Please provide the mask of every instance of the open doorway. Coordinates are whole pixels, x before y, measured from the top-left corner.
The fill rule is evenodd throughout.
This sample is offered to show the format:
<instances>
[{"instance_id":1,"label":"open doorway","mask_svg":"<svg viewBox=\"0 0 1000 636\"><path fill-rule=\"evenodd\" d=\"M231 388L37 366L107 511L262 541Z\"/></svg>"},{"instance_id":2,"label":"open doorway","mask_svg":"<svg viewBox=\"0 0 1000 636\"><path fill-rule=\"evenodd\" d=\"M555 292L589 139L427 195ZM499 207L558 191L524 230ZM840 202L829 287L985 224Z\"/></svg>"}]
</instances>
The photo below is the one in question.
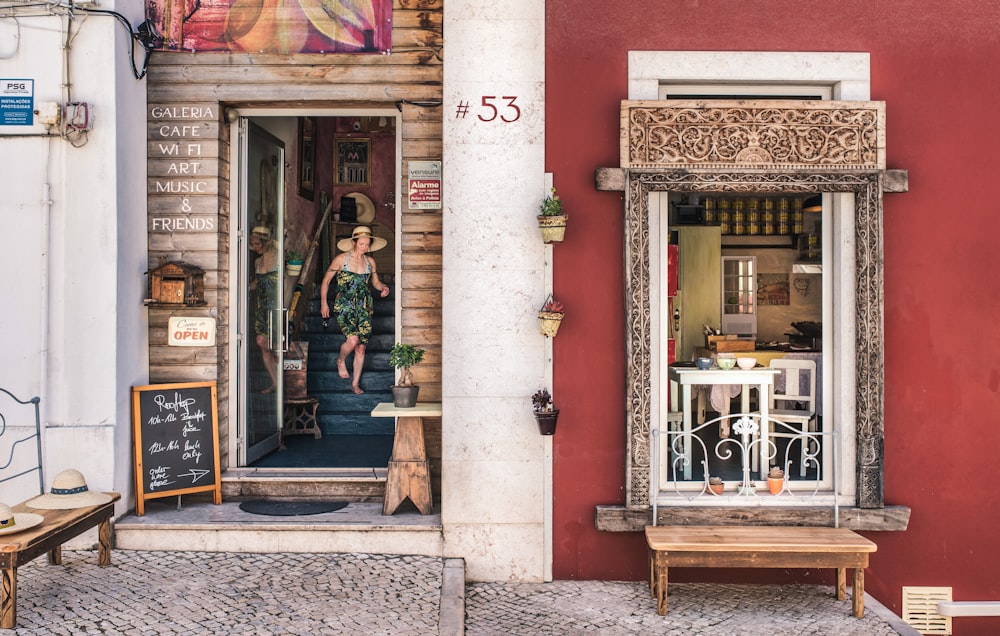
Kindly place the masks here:
<instances>
[{"instance_id":1,"label":"open doorway","mask_svg":"<svg viewBox=\"0 0 1000 636\"><path fill-rule=\"evenodd\" d=\"M231 419L238 442L239 465L260 468L375 468L387 466L394 432L391 419L369 417L376 404L390 400L395 374L387 355L395 340L397 319L397 218L400 165L399 120L397 111L286 110L276 111L240 109L240 118L233 130L233 149L246 146L249 139L262 137L285 150L276 167L281 176L269 183L261 158L240 154L233 171L235 200L231 241L237 265L233 282L239 318L234 320L237 355L232 369L237 381L237 417ZM342 378L336 360L345 338L334 315L325 320L320 313L320 288L323 277L335 255L352 244L351 238L361 226L370 229L373 244L385 246L371 254L378 279L391 289L386 299L372 289L372 325L357 392L352 389L353 378ZM262 308L260 291L265 254L255 236L266 234L277 254L278 272L273 289L273 307ZM272 183L278 205L264 205ZM334 281L328 291L331 307L337 289ZM273 378L261 373L269 368L278 370ZM349 370L353 364L353 353L345 360ZM263 325L267 337L259 337Z\"/></svg>"}]
</instances>

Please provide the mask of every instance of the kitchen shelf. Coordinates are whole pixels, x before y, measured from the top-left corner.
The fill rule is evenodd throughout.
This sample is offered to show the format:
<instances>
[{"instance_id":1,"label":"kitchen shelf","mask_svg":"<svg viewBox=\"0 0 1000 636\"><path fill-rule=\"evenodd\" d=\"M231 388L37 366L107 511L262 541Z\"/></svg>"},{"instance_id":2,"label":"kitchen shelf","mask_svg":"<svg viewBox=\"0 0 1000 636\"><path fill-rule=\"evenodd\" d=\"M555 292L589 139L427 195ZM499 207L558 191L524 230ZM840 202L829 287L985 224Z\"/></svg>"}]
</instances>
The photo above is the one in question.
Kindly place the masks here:
<instances>
[{"instance_id":1,"label":"kitchen shelf","mask_svg":"<svg viewBox=\"0 0 1000 636\"><path fill-rule=\"evenodd\" d=\"M797 245L797 235L721 235L721 243L723 247L746 247L795 249Z\"/></svg>"}]
</instances>

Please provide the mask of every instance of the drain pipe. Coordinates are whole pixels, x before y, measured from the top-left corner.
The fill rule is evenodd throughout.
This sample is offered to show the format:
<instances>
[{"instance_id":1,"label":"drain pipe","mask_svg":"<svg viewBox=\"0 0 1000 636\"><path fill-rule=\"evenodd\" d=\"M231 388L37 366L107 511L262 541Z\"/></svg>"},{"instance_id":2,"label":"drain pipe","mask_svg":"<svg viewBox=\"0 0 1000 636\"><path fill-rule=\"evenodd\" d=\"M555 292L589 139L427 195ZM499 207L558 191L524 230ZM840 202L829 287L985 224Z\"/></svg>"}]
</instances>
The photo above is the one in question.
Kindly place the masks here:
<instances>
[{"instance_id":1,"label":"drain pipe","mask_svg":"<svg viewBox=\"0 0 1000 636\"><path fill-rule=\"evenodd\" d=\"M51 284L50 280L51 222L51 213L53 202L51 198L51 187L48 174L51 160L51 139L47 143L48 148L45 166L45 181L42 185L41 208L42 216L40 226L41 241L40 268L40 299L39 303L40 315L39 390L38 394L41 399L39 404L41 421L43 430L48 421L47 412L50 400L47 392L49 359L50 291Z\"/></svg>"}]
</instances>

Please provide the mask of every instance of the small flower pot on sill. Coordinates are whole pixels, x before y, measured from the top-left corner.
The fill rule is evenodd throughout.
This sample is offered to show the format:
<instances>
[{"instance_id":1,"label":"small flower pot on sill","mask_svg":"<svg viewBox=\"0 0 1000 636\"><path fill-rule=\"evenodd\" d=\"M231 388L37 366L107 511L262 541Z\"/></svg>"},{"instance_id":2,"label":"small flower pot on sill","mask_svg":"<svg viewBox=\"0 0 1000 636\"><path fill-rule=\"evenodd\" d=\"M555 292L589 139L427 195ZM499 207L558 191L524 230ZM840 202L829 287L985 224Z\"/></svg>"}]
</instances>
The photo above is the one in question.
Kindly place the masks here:
<instances>
[{"instance_id":1,"label":"small flower pot on sill","mask_svg":"<svg viewBox=\"0 0 1000 636\"><path fill-rule=\"evenodd\" d=\"M300 276L303 265L303 261L290 261L286 263L286 274L290 276L296 276L294 277Z\"/></svg>"},{"instance_id":2,"label":"small flower pot on sill","mask_svg":"<svg viewBox=\"0 0 1000 636\"><path fill-rule=\"evenodd\" d=\"M722 495L725 489L725 485L721 478L713 477L709 479L709 490L713 493L717 495Z\"/></svg>"},{"instance_id":3,"label":"small flower pot on sill","mask_svg":"<svg viewBox=\"0 0 1000 636\"><path fill-rule=\"evenodd\" d=\"M783 489L784 478L768 478L768 484L769 492L774 495L780 494Z\"/></svg>"}]
</instances>

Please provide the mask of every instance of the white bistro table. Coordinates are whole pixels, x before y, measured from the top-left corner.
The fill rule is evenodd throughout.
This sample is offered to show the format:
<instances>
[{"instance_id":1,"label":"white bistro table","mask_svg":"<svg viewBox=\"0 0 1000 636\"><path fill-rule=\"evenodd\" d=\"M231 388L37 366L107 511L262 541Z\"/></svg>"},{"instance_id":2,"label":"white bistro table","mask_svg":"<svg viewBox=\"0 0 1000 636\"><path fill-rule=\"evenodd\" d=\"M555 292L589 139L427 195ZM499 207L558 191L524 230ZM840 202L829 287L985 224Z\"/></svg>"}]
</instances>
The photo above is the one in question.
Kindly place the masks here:
<instances>
[{"instance_id":1,"label":"white bistro table","mask_svg":"<svg viewBox=\"0 0 1000 636\"><path fill-rule=\"evenodd\" d=\"M759 451L761 479L765 479L768 471L768 445L770 428L767 424L769 401L769 389L780 370L766 367L758 367L748 370L736 368L724 370L715 367L705 370L692 367L678 367L670 366L668 372L668 376L671 383L671 409L676 412L678 406L681 406L683 433L690 434L692 427L692 387L698 385L741 385L741 413L750 412L750 387L755 386L759 388L758 399L761 427L761 442ZM691 479L691 445L688 441L684 446L685 451L684 478ZM676 389L680 387L680 400L676 399Z\"/></svg>"}]
</instances>

